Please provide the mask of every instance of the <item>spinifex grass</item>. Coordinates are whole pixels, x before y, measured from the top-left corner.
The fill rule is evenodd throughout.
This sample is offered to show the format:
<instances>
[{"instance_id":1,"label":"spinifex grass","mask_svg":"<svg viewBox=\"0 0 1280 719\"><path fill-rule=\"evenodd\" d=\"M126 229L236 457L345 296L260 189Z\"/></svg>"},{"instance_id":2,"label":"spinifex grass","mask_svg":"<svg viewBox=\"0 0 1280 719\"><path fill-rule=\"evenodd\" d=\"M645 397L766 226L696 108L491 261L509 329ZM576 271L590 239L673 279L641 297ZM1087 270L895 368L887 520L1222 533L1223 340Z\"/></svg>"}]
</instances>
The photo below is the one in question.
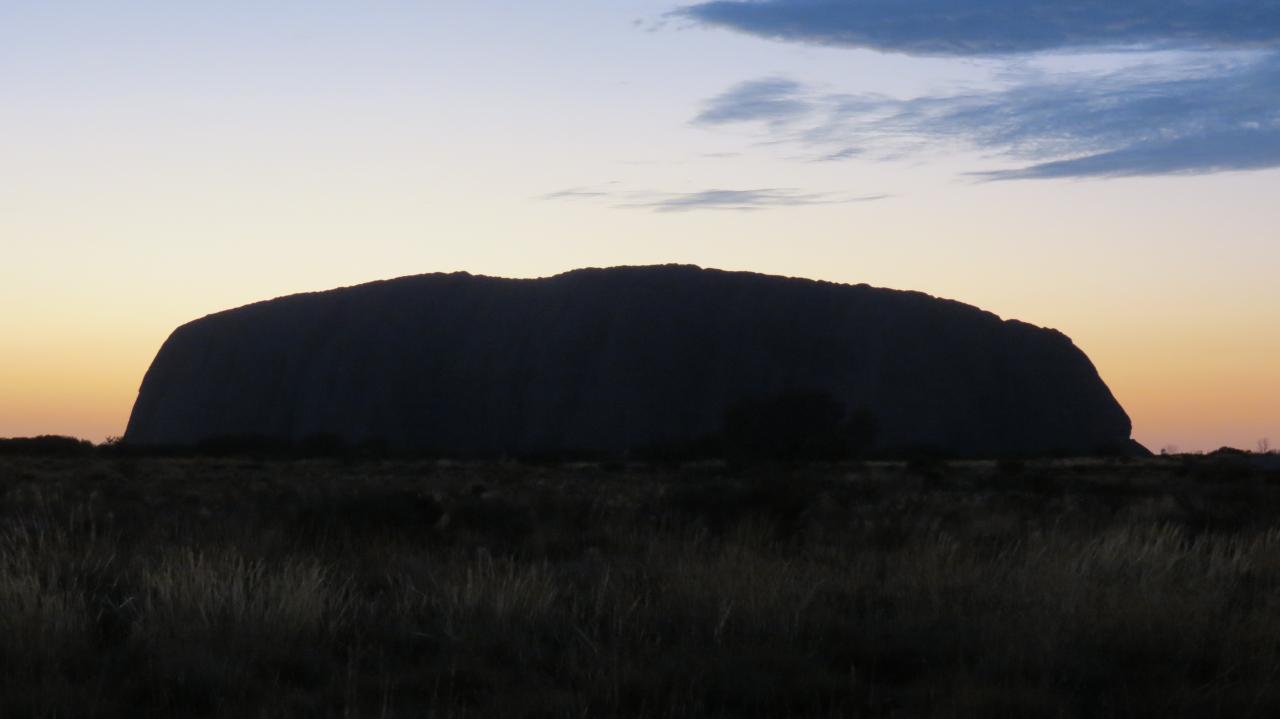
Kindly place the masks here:
<instances>
[{"instance_id":1,"label":"spinifex grass","mask_svg":"<svg viewBox=\"0 0 1280 719\"><path fill-rule=\"evenodd\" d=\"M712 464L682 467L83 458L63 460L7 459L0 463L0 717L266 716L401 717L436 716L1272 716L1280 712L1280 487L1275 477L1176 462L873 464L737 469Z\"/></svg>"}]
</instances>

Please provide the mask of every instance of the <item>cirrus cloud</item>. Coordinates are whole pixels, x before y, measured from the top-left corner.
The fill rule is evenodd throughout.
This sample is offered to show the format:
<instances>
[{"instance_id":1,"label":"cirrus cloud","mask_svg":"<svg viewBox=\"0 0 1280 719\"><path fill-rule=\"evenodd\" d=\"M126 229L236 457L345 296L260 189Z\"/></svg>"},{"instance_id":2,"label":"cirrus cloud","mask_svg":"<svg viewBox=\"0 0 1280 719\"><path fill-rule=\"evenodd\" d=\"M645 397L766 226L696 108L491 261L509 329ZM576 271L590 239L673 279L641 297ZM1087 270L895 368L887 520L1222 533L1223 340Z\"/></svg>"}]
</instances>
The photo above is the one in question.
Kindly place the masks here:
<instances>
[{"instance_id":1,"label":"cirrus cloud","mask_svg":"<svg viewBox=\"0 0 1280 719\"><path fill-rule=\"evenodd\" d=\"M806 115L814 109L801 97L805 87L790 79L773 77L747 81L734 86L707 103L704 111L693 120L697 124L717 124L746 121L763 121L780 124L794 118Z\"/></svg>"},{"instance_id":2,"label":"cirrus cloud","mask_svg":"<svg viewBox=\"0 0 1280 719\"><path fill-rule=\"evenodd\" d=\"M1252 54L1224 59L1213 53L1195 63L1129 68L1108 73L1066 74L1025 73L1009 84L996 89L924 96L903 100L876 95L822 93L801 84L773 83L777 98L753 97L754 104L784 103L808 108L807 113L790 115L788 124L764 123L771 140L801 146L822 161L864 156L887 158L933 151L945 145L966 147L1022 164L1011 169L971 173L987 180L1189 174L1280 167L1280 54ZM697 118L704 125L760 122L753 115L734 111L734 91L710 99Z\"/></svg>"},{"instance_id":3,"label":"cirrus cloud","mask_svg":"<svg viewBox=\"0 0 1280 719\"><path fill-rule=\"evenodd\" d=\"M787 207L867 202L886 199L888 195L875 195L855 197L838 197L824 193L808 193L789 188L765 188L745 190L731 190L715 189L685 193L668 193L624 205L630 207L651 209L660 212L684 212L696 210L717 210L750 211L774 207Z\"/></svg>"},{"instance_id":4,"label":"cirrus cloud","mask_svg":"<svg viewBox=\"0 0 1280 719\"><path fill-rule=\"evenodd\" d=\"M539 200L608 200L616 208L645 209L662 213L674 213L707 210L746 212L773 208L858 203L887 199L889 195L844 196L831 193L805 192L792 188L712 189L686 192L659 192L655 191L574 188L542 195Z\"/></svg>"}]
</instances>

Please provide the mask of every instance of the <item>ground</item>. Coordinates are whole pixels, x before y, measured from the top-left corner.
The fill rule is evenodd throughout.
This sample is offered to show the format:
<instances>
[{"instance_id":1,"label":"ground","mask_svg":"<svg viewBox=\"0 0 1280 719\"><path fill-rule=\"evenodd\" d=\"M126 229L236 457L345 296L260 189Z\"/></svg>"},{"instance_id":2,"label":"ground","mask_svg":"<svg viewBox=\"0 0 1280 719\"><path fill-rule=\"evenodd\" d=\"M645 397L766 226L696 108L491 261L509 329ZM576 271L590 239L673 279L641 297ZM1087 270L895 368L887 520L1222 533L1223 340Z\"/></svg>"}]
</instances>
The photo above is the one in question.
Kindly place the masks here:
<instances>
[{"instance_id":1,"label":"ground","mask_svg":"<svg viewBox=\"0 0 1280 719\"><path fill-rule=\"evenodd\" d=\"M0 457L0 717L215 716L219 717L950 716L1276 716L1280 706L1280 474L1245 457L975 462L848 463L777 466L481 463L116 457L99 453L74 458Z\"/></svg>"}]
</instances>

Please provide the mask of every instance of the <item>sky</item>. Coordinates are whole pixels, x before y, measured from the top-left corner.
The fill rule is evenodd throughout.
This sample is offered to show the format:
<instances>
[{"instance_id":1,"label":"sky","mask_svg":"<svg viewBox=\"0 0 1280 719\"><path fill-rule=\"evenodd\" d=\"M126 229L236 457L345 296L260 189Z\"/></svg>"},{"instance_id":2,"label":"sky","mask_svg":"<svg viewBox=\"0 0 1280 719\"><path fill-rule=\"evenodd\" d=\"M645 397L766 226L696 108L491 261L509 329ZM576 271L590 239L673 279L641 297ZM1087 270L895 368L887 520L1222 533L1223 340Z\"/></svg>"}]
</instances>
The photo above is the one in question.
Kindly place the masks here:
<instances>
[{"instance_id":1,"label":"sky","mask_svg":"<svg viewBox=\"0 0 1280 719\"><path fill-rule=\"evenodd\" d=\"M122 433L144 372L172 329L205 314L267 298L425 272L456 271L511 277L541 277L580 267L673 262L922 291L1065 332L1086 352L1134 421L1134 437L1152 449L1206 450L1280 439L1280 5L1270 0L626 0L281 2L53 1L0 6L0 436L67 434L98 440Z\"/></svg>"}]
</instances>

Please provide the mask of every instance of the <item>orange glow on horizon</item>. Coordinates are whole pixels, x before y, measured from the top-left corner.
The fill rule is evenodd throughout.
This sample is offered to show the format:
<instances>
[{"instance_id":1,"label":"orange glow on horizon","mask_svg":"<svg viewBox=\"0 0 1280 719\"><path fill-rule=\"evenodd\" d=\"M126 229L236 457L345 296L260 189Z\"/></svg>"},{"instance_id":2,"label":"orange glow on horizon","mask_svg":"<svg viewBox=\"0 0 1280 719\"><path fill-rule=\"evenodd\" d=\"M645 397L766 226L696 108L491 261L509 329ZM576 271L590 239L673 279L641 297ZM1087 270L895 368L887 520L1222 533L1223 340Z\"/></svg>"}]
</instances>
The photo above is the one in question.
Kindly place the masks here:
<instances>
[{"instance_id":1,"label":"orange glow on horizon","mask_svg":"<svg viewBox=\"0 0 1280 719\"><path fill-rule=\"evenodd\" d=\"M1208 326L1150 325L1136 330L1100 320L1086 326L1079 318L1081 332L1062 327L1088 355L1134 422L1134 437L1153 451L1172 446L1182 451L1206 451L1225 445L1251 449L1260 438L1280 444L1280 427L1273 426L1280 406L1280 377L1271 358L1280 356L1280 339L1270 333L1242 331L1228 322ZM43 327L7 327L7 361L0 366L0 436L60 434L82 437L98 442L123 432L139 385L153 355L173 327L153 322L151 327L138 326L122 337L103 330L84 337L70 322Z\"/></svg>"}]
</instances>

